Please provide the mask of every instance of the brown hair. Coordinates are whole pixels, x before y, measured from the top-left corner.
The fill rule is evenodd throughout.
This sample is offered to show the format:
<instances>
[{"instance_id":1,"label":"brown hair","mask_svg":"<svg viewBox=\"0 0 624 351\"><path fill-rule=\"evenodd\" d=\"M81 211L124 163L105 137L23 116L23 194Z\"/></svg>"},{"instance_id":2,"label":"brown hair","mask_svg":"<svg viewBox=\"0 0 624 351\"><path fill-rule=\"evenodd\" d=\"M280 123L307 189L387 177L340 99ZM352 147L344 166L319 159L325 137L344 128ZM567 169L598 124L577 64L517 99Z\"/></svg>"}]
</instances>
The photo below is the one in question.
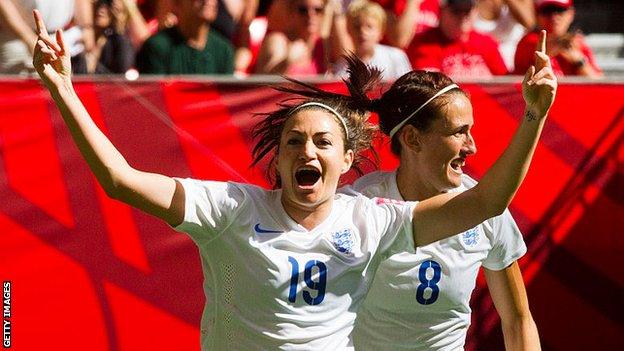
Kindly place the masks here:
<instances>
[{"instance_id":1,"label":"brown hair","mask_svg":"<svg viewBox=\"0 0 624 351\"><path fill-rule=\"evenodd\" d=\"M389 135L391 130L442 89L454 83L449 77L439 72L432 72L419 70L409 72L398 78L380 98L371 102L371 110L379 115L380 129L384 134ZM455 88L435 98L410 119L407 123L422 131L427 131L434 119L440 117L442 107L451 102L455 95L459 94L468 97L467 93L459 88ZM391 150L396 155L400 155L400 144L398 140L400 133L396 133L391 140Z\"/></svg>"},{"instance_id":2,"label":"brown hair","mask_svg":"<svg viewBox=\"0 0 624 351\"><path fill-rule=\"evenodd\" d=\"M348 79L343 79L350 93L349 95L340 94L322 90L312 85L287 77L285 78L293 83L294 87L281 86L273 87L277 90L297 95L279 103L277 111L257 114L263 118L253 127L252 135L257 141L253 149L253 167L270 154L269 165L267 172L269 178L276 187L280 187L280 180L275 168L275 162L279 149L280 141L285 123L295 110L321 110L331 114L328 110L318 106L298 107L309 102L316 102L324 104L336 110L344 119L348 132L344 128L340 122L340 127L343 131L344 151L352 150L356 156L352 167L356 172L361 173L359 166L364 162L376 162L376 154L372 148L371 143L377 128L368 121L371 109L371 101L365 94L381 81L381 71L376 68L369 67L354 56L350 55L346 57L349 75ZM375 159L374 161L362 153L366 150L370 150Z\"/></svg>"}]
</instances>

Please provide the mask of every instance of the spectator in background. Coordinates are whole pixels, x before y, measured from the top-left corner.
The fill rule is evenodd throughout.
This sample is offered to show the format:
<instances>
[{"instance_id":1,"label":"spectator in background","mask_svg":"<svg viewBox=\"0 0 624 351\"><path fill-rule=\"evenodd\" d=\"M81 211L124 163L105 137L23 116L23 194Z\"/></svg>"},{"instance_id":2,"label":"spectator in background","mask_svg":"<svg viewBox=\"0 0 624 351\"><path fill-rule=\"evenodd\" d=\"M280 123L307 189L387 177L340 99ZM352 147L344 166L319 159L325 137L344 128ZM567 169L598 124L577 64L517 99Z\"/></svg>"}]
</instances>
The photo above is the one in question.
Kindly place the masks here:
<instances>
[{"instance_id":1,"label":"spectator in background","mask_svg":"<svg viewBox=\"0 0 624 351\"><path fill-rule=\"evenodd\" d=\"M572 0L537 0L535 3L537 14L538 30L544 29L548 32L547 52L551 59L552 68L556 75L562 76L567 75L576 75L590 77L602 77L602 72L595 62L592 51L585 42L583 36L578 32L570 31L570 26L574 19L575 13ZM515 55L515 74L521 74L532 64L534 47L539 37L539 31L534 31L523 37L519 43Z\"/></svg>"},{"instance_id":2,"label":"spectator in background","mask_svg":"<svg viewBox=\"0 0 624 351\"><path fill-rule=\"evenodd\" d=\"M401 48L406 48L413 39L415 34L419 34L427 29L437 27L439 22L439 0L373 0L382 6L386 11L388 17L385 41L389 44Z\"/></svg>"},{"instance_id":3,"label":"spectator in background","mask_svg":"<svg viewBox=\"0 0 624 351\"><path fill-rule=\"evenodd\" d=\"M386 20L386 14L383 8L377 3L367 0L355 0L349 6L347 12L347 26L349 34L353 40L356 56L368 65L378 67L382 72L383 79L395 79L412 70L407 56L404 51L398 48L380 44L379 43L383 36ZM346 62L338 68L337 75L346 76Z\"/></svg>"},{"instance_id":4,"label":"spectator in background","mask_svg":"<svg viewBox=\"0 0 624 351\"><path fill-rule=\"evenodd\" d=\"M493 75L504 75L508 73L506 66L498 50L498 45L494 38L486 34L482 34L475 31L473 26L477 13L474 0L440 0L440 21L438 27L429 29L414 38L407 50L408 56L414 69L439 71L449 76L453 79L464 78L478 78L489 77Z\"/></svg>"},{"instance_id":5,"label":"spectator in background","mask_svg":"<svg viewBox=\"0 0 624 351\"><path fill-rule=\"evenodd\" d=\"M285 23L280 23L279 27L287 27L284 31L270 31L266 36L260 48L255 66L255 73L266 74L311 75L322 74L326 72L331 64L338 61L339 57L347 50L352 50L353 45L347 32L346 23L342 9L342 3L338 0L285 0L288 7L288 14ZM275 28L269 22L268 28ZM280 22L285 19L281 17Z\"/></svg>"},{"instance_id":6,"label":"spectator in background","mask_svg":"<svg viewBox=\"0 0 624 351\"><path fill-rule=\"evenodd\" d=\"M149 29L145 19L139 9L137 4L137 0L111 0L111 9L115 18L116 18L118 28L117 29L120 34L125 34L131 42L135 50L139 49L147 38L152 34Z\"/></svg>"},{"instance_id":7,"label":"spectator in background","mask_svg":"<svg viewBox=\"0 0 624 351\"><path fill-rule=\"evenodd\" d=\"M535 23L535 13L532 0L477 0L477 17L474 26L476 30L482 33L487 33L493 36L499 42L499 50L509 71L514 71L514 56L517 45L520 40L528 31L533 30Z\"/></svg>"},{"instance_id":8,"label":"spectator in background","mask_svg":"<svg viewBox=\"0 0 624 351\"><path fill-rule=\"evenodd\" d=\"M217 16L217 0L178 0L174 8L178 21L177 25L160 31L151 37L144 43L137 56L137 67L140 73L149 74L233 74L233 47L224 37L212 30L210 24Z\"/></svg>"},{"instance_id":9,"label":"spectator in background","mask_svg":"<svg viewBox=\"0 0 624 351\"><path fill-rule=\"evenodd\" d=\"M120 19L119 15L123 15L124 11L124 7L113 7L114 0L96 0L94 3L94 19L95 45L93 50L85 55L84 67L79 68L82 73L111 74L123 74L134 65L134 59L135 51L129 38L124 34L125 30L125 25L124 16ZM123 3L116 6L123 6Z\"/></svg>"},{"instance_id":10,"label":"spectator in background","mask_svg":"<svg viewBox=\"0 0 624 351\"><path fill-rule=\"evenodd\" d=\"M35 25L32 19L32 9L38 9L49 26L48 30L54 32L60 29L64 29L64 37L74 64L83 59L82 53L91 51L94 46L94 34L92 26L92 5L91 0L0 0L0 74L23 74L35 72L32 66L32 54L36 40Z\"/></svg>"}]
</instances>

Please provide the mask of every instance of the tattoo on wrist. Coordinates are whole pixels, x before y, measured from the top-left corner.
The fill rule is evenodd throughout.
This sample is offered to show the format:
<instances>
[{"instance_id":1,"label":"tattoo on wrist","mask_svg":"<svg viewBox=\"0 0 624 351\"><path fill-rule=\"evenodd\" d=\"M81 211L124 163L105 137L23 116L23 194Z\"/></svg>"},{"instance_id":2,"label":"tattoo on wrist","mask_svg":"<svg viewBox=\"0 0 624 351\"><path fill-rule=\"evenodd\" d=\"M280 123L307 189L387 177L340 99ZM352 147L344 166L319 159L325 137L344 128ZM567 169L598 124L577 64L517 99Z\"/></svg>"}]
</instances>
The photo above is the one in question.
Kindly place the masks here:
<instances>
[{"instance_id":1,"label":"tattoo on wrist","mask_svg":"<svg viewBox=\"0 0 624 351\"><path fill-rule=\"evenodd\" d=\"M525 114L528 121L531 121L538 120L537 116L531 111L529 110L527 110Z\"/></svg>"}]
</instances>

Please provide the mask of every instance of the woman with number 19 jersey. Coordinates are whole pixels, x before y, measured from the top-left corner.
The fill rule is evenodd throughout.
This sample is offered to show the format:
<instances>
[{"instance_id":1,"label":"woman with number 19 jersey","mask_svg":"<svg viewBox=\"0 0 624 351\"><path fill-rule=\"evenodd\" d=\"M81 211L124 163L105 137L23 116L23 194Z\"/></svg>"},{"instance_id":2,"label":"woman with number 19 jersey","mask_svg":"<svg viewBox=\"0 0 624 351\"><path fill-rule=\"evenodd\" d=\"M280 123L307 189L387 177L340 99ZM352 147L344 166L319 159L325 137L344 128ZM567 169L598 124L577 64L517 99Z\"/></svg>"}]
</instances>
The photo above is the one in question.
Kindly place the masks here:
<instances>
[{"instance_id":1,"label":"woman with number 19 jersey","mask_svg":"<svg viewBox=\"0 0 624 351\"><path fill-rule=\"evenodd\" d=\"M467 332L471 319L470 297L474 288L479 269L482 265L488 269L497 271L503 269L525 254L526 248L521 233L507 209L502 215L490 219L475 227L453 237L413 249L414 245L406 245L402 251L391 255L380 264L367 297L358 313L354 336L355 345L357 350L454 350L463 349ZM373 172L359 179L354 183L353 188L367 196L402 200L396 181L396 172ZM476 182L466 175L461 175L461 186L450 191L459 192L475 186Z\"/></svg>"},{"instance_id":2,"label":"woman with number 19 jersey","mask_svg":"<svg viewBox=\"0 0 624 351\"><path fill-rule=\"evenodd\" d=\"M210 297L206 304L201 325L203 350L272 350L282 348L294 350L352 350L351 334L356 312L382 256L392 254L391 247L404 247L411 242L411 214L415 203L395 203L359 196L336 195L331 213L324 221L312 230L308 230L290 218L281 205L282 190L267 191L253 185L184 179L180 181L186 194L185 219L176 229L188 233L199 248L205 275L205 287Z\"/></svg>"}]
</instances>

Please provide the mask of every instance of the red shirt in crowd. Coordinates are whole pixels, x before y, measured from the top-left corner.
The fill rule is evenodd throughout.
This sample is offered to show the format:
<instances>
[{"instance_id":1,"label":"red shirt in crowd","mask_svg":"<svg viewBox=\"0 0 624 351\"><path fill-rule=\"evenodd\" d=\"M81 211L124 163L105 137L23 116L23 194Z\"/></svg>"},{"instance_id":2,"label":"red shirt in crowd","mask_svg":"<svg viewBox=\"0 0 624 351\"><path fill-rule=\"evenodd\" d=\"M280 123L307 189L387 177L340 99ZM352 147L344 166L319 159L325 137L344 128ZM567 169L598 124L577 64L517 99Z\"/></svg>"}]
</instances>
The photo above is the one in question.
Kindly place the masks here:
<instances>
[{"instance_id":1,"label":"red shirt in crowd","mask_svg":"<svg viewBox=\"0 0 624 351\"><path fill-rule=\"evenodd\" d=\"M419 7L419 12L415 26L415 33L418 34L429 28L437 27L439 19L439 14L440 10L439 5L439 0L422 0L422 1ZM394 1L388 0L372 0L380 5L385 9L390 11L397 16L402 15L406 8L407 0L398 0Z\"/></svg>"},{"instance_id":2,"label":"red shirt in crowd","mask_svg":"<svg viewBox=\"0 0 624 351\"><path fill-rule=\"evenodd\" d=\"M466 41L454 40L447 39L439 28L432 28L415 37L406 50L411 62L413 69L433 70L442 72L454 79L461 78L476 78L489 77L493 75L504 75L508 73L506 66L498 50L498 44L491 36L474 31L470 32Z\"/></svg>"},{"instance_id":3,"label":"red shirt in crowd","mask_svg":"<svg viewBox=\"0 0 624 351\"><path fill-rule=\"evenodd\" d=\"M535 32L531 32L523 37L518 44L515 55L515 65L514 74L524 75L526 71L534 62L534 54L539 37L539 33ZM553 71L557 76L572 75L577 75L578 67L564 59L561 55L557 55L550 58ZM597 65L591 50L584 41L580 41L580 48L585 58L586 62L592 66L596 71L601 71Z\"/></svg>"}]
</instances>

